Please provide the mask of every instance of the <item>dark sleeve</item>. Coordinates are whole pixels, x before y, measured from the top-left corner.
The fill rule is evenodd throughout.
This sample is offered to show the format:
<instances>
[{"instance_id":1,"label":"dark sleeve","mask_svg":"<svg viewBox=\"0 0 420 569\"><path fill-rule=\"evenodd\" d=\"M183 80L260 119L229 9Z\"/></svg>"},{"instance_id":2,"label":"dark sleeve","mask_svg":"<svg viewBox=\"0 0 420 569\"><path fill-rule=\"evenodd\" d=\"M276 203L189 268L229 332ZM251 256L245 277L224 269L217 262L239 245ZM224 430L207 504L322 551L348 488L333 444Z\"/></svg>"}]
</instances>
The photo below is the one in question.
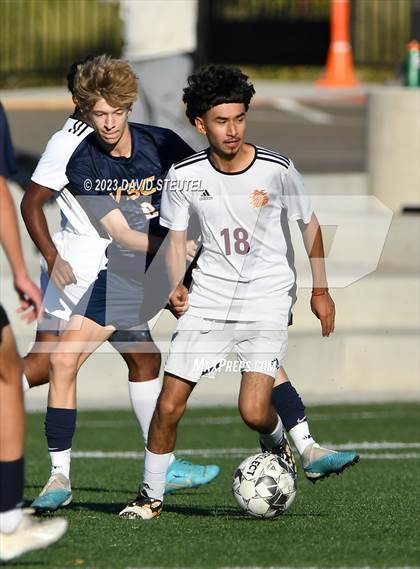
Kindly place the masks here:
<instances>
[{"instance_id":1,"label":"dark sleeve","mask_svg":"<svg viewBox=\"0 0 420 569\"><path fill-rule=\"evenodd\" d=\"M0 175L8 178L17 171L15 159L11 140L9 128L5 112L0 102Z\"/></svg>"},{"instance_id":2,"label":"dark sleeve","mask_svg":"<svg viewBox=\"0 0 420 569\"><path fill-rule=\"evenodd\" d=\"M175 163L188 157L196 153L181 137L171 130L167 130L166 133L165 142L162 146L162 165L165 172Z\"/></svg>"}]
</instances>

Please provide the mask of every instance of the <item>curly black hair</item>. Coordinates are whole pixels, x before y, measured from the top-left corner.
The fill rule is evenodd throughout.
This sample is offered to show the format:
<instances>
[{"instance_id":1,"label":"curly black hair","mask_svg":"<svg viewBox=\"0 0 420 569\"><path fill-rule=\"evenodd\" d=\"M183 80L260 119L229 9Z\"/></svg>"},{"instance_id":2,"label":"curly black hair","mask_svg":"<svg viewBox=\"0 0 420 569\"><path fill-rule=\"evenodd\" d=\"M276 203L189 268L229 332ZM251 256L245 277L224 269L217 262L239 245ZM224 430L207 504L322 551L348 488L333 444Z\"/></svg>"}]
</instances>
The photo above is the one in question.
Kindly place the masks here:
<instances>
[{"instance_id":1,"label":"curly black hair","mask_svg":"<svg viewBox=\"0 0 420 569\"><path fill-rule=\"evenodd\" d=\"M188 85L183 92L183 101L186 105L186 114L190 122L194 125L196 117L201 117L210 109L215 106L226 103L243 103L247 112L250 101L255 92L253 85L248 82L248 76L242 73L240 69L221 65L209 65L201 68L198 72L193 74L188 77Z\"/></svg>"}]
</instances>

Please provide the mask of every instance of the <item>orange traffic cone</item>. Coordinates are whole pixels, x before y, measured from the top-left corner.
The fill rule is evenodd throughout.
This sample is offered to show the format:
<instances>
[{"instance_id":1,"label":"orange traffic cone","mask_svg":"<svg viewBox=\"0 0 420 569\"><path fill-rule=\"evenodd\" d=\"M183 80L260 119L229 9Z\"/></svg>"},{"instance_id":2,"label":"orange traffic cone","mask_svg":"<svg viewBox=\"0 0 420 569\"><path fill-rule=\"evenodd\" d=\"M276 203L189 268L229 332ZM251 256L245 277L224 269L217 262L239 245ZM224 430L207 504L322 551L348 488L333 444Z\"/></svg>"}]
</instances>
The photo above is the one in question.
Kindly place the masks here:
<instances>
[{"instance_id":1,"label":"orange traffic cone","mask_svg":"<svg viewBox=\"0 0 420 569\"><path fill-rule=\"evenodd\" d=\"M323 87L354 87L359 85L354 75L349 29L350 25L350 0L331 0L331 39L327 57L326 69L323 77L316 82L317 85Z\"/></svg>"}]
</instances>

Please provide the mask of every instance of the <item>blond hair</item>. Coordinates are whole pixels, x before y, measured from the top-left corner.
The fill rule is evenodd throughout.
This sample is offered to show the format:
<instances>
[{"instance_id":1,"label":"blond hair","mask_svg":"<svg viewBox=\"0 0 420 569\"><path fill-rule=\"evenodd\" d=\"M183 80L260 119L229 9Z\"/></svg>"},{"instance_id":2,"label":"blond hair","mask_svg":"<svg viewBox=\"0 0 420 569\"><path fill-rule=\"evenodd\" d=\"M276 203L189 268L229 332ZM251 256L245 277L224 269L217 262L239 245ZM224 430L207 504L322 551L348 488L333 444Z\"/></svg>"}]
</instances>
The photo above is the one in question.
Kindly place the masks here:
<instances>
[{"instance_id":1,"label":"blond hair","mask_svg":"<svg viewBox=\"0 0 420 569\"><path fill-rule=\"evenodd\" d=\"M114 59L107 55L103 54L92 59L83 64L79 64L78 66L74 84L74 96L80 109L86 112L91 111L94 106L100 99L104 99L111 107L118 108L128 108L135 100L137 96L137 78L127 61L118 59Z\"/></svg>"}]
</instances>

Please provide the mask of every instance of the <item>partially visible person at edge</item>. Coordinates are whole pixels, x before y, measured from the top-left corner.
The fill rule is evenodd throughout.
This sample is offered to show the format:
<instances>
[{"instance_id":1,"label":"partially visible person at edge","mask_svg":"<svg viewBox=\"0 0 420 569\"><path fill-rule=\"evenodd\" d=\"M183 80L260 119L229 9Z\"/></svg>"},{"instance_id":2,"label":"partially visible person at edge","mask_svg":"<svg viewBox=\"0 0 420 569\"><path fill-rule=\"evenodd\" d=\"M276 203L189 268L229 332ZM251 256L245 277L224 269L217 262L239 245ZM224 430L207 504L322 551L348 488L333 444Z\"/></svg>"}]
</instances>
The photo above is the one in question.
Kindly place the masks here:
<instances>
[{"instance_id":1,"label":"partially visible person at edge","mask_svg":"<svg viewBox=\"0 0 420 569\"><path fill-rule=\"evenodd\" d=\"M197 45L198 10L198 0L120 0L120 10L123 27L124 46L123 50L124 58L128 60L138 79L139 98L133 106L132 121L169 128L178 134L195 149L203 149L203 139L189 126L184 114L180 95L188 76L192 73Z\"/></svg>"},{"instance_id":2,"label":"partially visible person at edge","mask_svg":"<svg viewBox=\"0 0 420 569\"><path fill-rule=\"evenodd\" d=\"M5 310L0 303L0 560L8 561L30 551L46 547L60 539L65 534L67 527L67 520L60 518L52 520L40 521L22 509L24 478L24 409L21 383L22 363L18 353L13 333ZM27 323L33 322L41 312L41 295L39 289L29 278L23 257L14 202L7 185L7 179L15 170L15 162L5 113L0 102L0 241L11 267L14 287L19 299L18 311Z\"/></svg>"}]
</instances>

